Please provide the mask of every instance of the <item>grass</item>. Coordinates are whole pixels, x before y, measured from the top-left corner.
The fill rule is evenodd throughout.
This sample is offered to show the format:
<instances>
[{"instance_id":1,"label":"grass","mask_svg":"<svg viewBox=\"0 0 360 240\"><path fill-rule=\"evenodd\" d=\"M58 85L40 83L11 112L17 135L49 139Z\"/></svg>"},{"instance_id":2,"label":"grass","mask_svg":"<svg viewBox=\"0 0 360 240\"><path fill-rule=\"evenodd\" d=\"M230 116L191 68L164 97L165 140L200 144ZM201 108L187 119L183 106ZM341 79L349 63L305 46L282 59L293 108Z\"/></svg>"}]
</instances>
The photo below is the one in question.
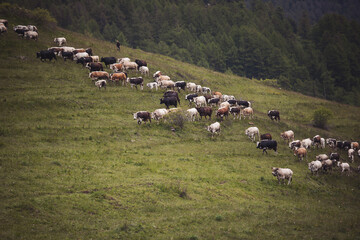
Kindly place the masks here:
<instances>
[{"instance_id":1,"label":"grass","mask_svg":"<svg viewBox=\"0 0 360 240\"><path fill-rule=\"evenodd\" d=\"M94 39L59 28L51 29L40 25L40 37L37 42L18 38L12 31L0 37L0 112L0 177L1 181L0 196L0 239L235 239L359 239L359 214L360 180L356 173L346 176L335 170L331 173L312 177L305 163L314 159L316 155L330 150L311 150L305 162L298 162L280 138L280 132L292 129L297 139L319 135L344 139L360 139L359 123L360 113L359 108L309 97L296 93L262 85L260 81L223 74L177 61L171 58L124 47L118 53L114 44ZM96 55L146 59L152 73L160 69L175 80L191 81L236 97L252 101L256 117L252 121L262 133L270 132L279 144L278 155L271 151L266 156L243 134L250 120L234 121L230 119L222 122L222 134L213 139L205 129L212 121L185 122L184 127L172 132L170 123L138 125L131 114L142 109L150 111L164 107L159 104L162 91L137 91L128 87L110 85L105 91L99 91L88 78L88 71L71 61L41 62L34 53L53 45L52 38L65 35L70 46L91 47ZM326 131L313 128L310 115L319 107L328 108L335 114ZM271 166L288 167L294 171L293 183L289 186L279 185L271 173ZM273 122L267 118L266 111L277 108L281 114L281 123ZM183 93L181 93L181 109L187 109ZM19 24L23 19L9 19L10 24ZM356 158L352 166L357 167L360 158ZM148 76L144 82L153 81Z\"/></svg>"}]
</instances>

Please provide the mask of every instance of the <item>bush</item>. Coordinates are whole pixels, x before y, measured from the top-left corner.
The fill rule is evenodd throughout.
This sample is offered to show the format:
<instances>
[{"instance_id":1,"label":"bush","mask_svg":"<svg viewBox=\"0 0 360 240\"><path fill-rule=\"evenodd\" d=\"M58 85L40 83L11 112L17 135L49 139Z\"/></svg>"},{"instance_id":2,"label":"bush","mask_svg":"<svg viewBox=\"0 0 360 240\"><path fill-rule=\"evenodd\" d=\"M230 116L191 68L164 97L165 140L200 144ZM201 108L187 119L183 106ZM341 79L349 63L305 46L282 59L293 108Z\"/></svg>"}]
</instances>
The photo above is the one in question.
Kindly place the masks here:
<instances>
[{"instance_id":1,"label":"bush","mask_svg":"<svg viewBox=\"0 0 360 240\"><path fill-rule=\"evenodd\" d=\"M177 129L181 129L183 128L186 121L186 112L181 110L177 110L179 111L172 112L166 115L165 118L169 125L174 128Z\"/></svg>"},{"instance_id":2,"label":"bush","mask_svg":"<svg viewBox=\"0 0 360 240\"><path fill-rule=\"evenodd\" d=\"M317 127L321 128L325 128L326 125L328 121L332 116L333 115L331 111L329 109L325 108L318 108L313 114L313 118L314 126Z\"/></svg>"}]
</instances>

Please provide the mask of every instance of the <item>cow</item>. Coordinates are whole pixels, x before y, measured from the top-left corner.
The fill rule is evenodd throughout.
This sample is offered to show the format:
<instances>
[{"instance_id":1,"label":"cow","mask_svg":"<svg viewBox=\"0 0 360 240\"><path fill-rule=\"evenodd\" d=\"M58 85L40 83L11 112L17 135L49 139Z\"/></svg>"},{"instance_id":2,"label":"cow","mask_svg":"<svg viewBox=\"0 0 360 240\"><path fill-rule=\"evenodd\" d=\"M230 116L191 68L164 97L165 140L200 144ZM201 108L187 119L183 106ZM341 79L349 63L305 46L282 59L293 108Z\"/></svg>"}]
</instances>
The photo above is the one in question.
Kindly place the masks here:
<instances>
[{"instance_id":1,"label":"cow","mask_svg":"<svg viewBox=\"0 0 360 240\"><path fill-rule=\"evenodd\" d=\"M56 59L57 61L55 53L53 51L47 50L40 50L42 51L35 53L37 54L37 58L40 58L41 61L48 59L49 59L50 62L54 57L55 61Z\"/></svg>"},{"instance_id":2,"label":"cow","mask_svg":"<svg viewBox=\"0 0 360 240\"><path fill-rule=\"evenodd\" d=\"M5 25L1 24L0 27L0 34L5 33L7 33L7 27Z\"/></svg>"},{"instance_id":3,"label":"cow","mask_svg":"<svg viewBox=\"0 0 360 240\"><path fill-rule=\"evenodd\" d=\"M198 97L198 94L187 94L185 97L185 99L189 101L189 107L192 101L193 102L195 97Z\"/></svg>"},{"instance_id":4,"label":"cow","mask_svg":"<svg viewBox=\"0 0 360 240\"><path fill-rule=\"evenodd\" d=\"M211 94L211 89L207 87L202 87L202 92L205 93Z\"/></svg>"},{"instance_id":5,"label":"cow","mask_svg":"<svg viewBox=\"0 0 360 240\"><path fill-rule=\"evenodd\" d=\"M85 52L89 54L90 57L91 55L92 57L93 53L91 48L87 48L86 50L85 48Z\"/></svg>"},{"instance_id":6,"label":"cow","mask_svg":"<svg viewBox=\"0 0 360 240\"><path fill-rule=\"evenodd\" d=\"M115 63L116 63L116 58L114 57L101 57L100 62L104 62L106 67L108 67L108 65Z\"/></svg>"},{"instance_id":7,"label":"cow","mask_svg":"<svg viewBox=\"0 0 360 240\"><path fill-rule=\"evenodd\" d=\"M199 113L196 108L192 108L187 110L187 115L190 119L190 121L194 121L196 120L196 116L200 114Z\"/></svg>"},{"instance_id":8,"label":"cow","mask_svg":"<svg viewBox=\"0 0 360 240\"><path fill-rule=\"evenodd\" d=\"M133 69L137 70L138 66L137 63L133 62L124 62L123 65L122 69L123 71L130 70L135 70Z\"/></svg>"},{"instance_id":9,"label":"cow","mask_svg":"<svg viewBox=\"0 0 360 240\"><path fill-rule=\"evenodd\" d=\"M289 148L293 150L296 148L300 148L301 146L301 141L300 140L296 140L289 143Z\"/></svg>"},{"instance_id":10,"label":"cow","mask_svg":"<svg viewBox=\"0 0 360 240\"><path fill-rule=\"evenodd\" d=\"M144 60L142 60L136 59L135 62L137 65L137 67L138 71L140 67L143 66L147 66L147 62Z\"/></svg>"},{"instance_id":11,"label":"cow","mask_svg":"<svg viewBox=\"0 0 360 240\"><path fill-rule=\"evenodd\" d=\"M78 53L74 53L73 60L77 60L76 61L81 58L84 57L89 57L88 53L84 52L80 52ZM92 60L90 57L91 61L92 61Z\"/></svg>"},{"instance_id":12,"label":"cow","mask_svg":"<svg viewBox=\"0 0 360 240\"><path fill-rule=\"evenodd\" d=\"M110 74L105 71L94 71L89 73L89 78L93 79L91 80L95 80L104 79L109 80L110 76L108 75Z\"/></svg>"},{"instance_id":13,"label":"cow","mask_svg":"<svg viewBox=\"0 0 360 240\"><path fill-rule=\"evenodd\" d=\"M222 93L217 91L213 92L213 97L216 97L221 99L222 97Z\"/></svg>"},{"instance_id":14,"label":"cow","mask_svg":"<svg viewBox=\"0 0 360 240\"><path fill-rule=\"evenodd\" d=\"M220 100L219 98L210 98L212 99L208 99L208 104L212 106L214 105L217 106L219 104Z\"/></svg>"},{"instance_id":15,"label":"cow","mask_svg":"<svg viewBox=\"0 0 360 240\"><path fill-rule=\"evenodd\" d=\"M243 108L247 107L251 107L251 102L247 101L239 100L237 102L238 105L243 107Z\"/></svg>"},{"instance_id":16,"label":"cow","mask_svg":"<svg viewBox=\"0 0 360 240\"><path fill-rule=\"evenodd\" d=\"M332 138L327 138L326 140L326 144L328 144L330 148L335 148L336 146L336 139Z\"/></svg>"},{"instance_id":17,"label":"cow","mask_svg":"<svg viewBox=\"0 0 360 240\"><path fill-rule=\"evenodd\" d=\"M64 37L57 37L59 38L54 38L54 43L58 44L58 46L62 46L62 45L66 44L66 38Z\"/></svg>"},{"instance_id":18,"label":"cow","mask_svg":"<svg viewBox=\"0 0 360 240\"><path fill-rule=\"evenodd\" d=\"M93 60L93 62L99 62L99 56L93 56L89 54L90 56Z\"/></svg>"},{"instance_id":19,"label":"cow","mask_svg":"<svg viewBox=\"0 0 360 240\"><path fill-rule=\"evenodd\" d=\"M120 58L116 60L118 61L117 62L121 64L123 64L125 62L130 62L131 61L130 58Z\"/></svg>"},{"instance_id":20,"label":"cow","mask_svg":"<svg viewBox=\"0 0 360 240\"><path fill-rule=\"evenodd\" d=\"M177 100L180 106L180 100L177 92L173 91L168 91L164 93L163 96L164 98L169 97L175 97Z\"/></svg>"},{"instance_id":21,"label":"cow","mask_svg":"<svg viewBox=\"0 0 360 240\"><path fill-rule=\"evenodd\" d=\"M208 115L210 120L211 120L212 110L212 108L210 107L196 107L196 109L198 112L200 116L200 118L201 120L204 115L205 119L206 119Z\"/></svg>"},{"instance_id":22,"label":"cow","mask_svg":"<svg viewBox=\"0 0 360 240\"><path fill-rule=\"evenodd\" d=\"M175 82L174 82L171 80L164 80L158 83L158 84L161 88L165 88L165 89L169 88L174 90L175 86Z\"/></svg>"},{"instance_id":23,"label":"cow","mask_svg":"<svg viewBox=\"0 0 360 240\"><path fill-rule=\"evenodd\" d=\"M291 169L287 168L282 168L272 167L272 175L278 178L278 184L280 184L280 180L282 180L285 185L285 180L288 179L288 186L292 181L293 171Z\"/></svg>"},{"instance_id":24,"label":"cow","mask_svg":"<svg viewBox=\"0 0 360 240\"><path fill-rule=\"evenodd\" d=\"M89 72L98 71L103 71L103 67L102 63L98 62L94 63L95 62L91 62L86 64L86 68L87 68L91 71Z\"/></svg>"},{"instance_id":25,"label":"cow","mask_svg":"<svg viewBox=\"0 0 360 240\"><path fill-rule=\"evenodd\" d=\"M350 161L353 162L354 162L354 160L355 150L351 148L349 149L348 150L348 156Z\"/></svg>"},{"instance_id":26,"label":"cow","mask_svg":"<svg viewBox=\"0 0 360 240\"><path fill-rule=\"evenodd\" d=\"M250 107L246 107L248 108L244 108L241 112L240 114L240 118L241 120L241 116L242 114L245 120L246 116L248 116L251 120L253 117L253 109Z\"/></svg>"},{"instance_id":27,"label":"cow","mask_svg":"<svg viewBox=\"0 0 360 240\"><path fill-rule=\"evenodd\" d=\"M36 26L32 25L27 25L27 27L29 30L30 31L38 32L38 28Z\"/></svg>"},{"instance_id":28,"label":"cow","mask_svg":"<svg viewBox=\"0 0 360 240\"><path fill-rule=\"evenodd\" d=\"M237 100L231 99L227 100L227 102L232 106L236 105L237 104Z\"/></svg>"},{"instance_id":29,"label":"cow","mask_svg":"<svg viewBox=\"0 0 360 240\"><path fill-rule=\"evenodd\" d=\"M193 98L194 104L195 102L196 107L201 107L202 105L206 106L206 100L204 96L201 96Z\"/></svg>"},{"instance_id":30,"label":"cow","mask_svg":"<svg viewBox=\"0 0 360 240\"><path fill-rule=\"evenodd\" d=\"M306 159L307 151L305 148L301 147L299 148L295 148L294 152L294 156L297 156L300 161L302 161L305 156Z\"/></svg>"},{"instance_id":31,"label":"cow","mask_svg":"<svg viewBox=\"0 0 360 240\"><path fill-rule=\"evenodd\" d=\"M127 78L126 82L130 83L132 89L134 85L135 86L137 90L137 85L140 85L140 89L143 90L143 78L141 77L134 77L132 78Z\"/></svg>"},{"instance_id":32,"label":"cow","mask_svg":"<svg viewBox=\"0 0 360 240\"><path fill-rule=\"evenodd\" d=\"M224 95L221 97L222 101L226 102L224 101L235 100L235 101L234 105L237 101L234 96L230 95Z\"/></svg>"},{"instance_id":33,"label":"cow","mask_svg":"<svg viewBox=\"0 0 360 240\"><path fill-rule=\"evenodd\" d=\"M83 53L87 51L83 48L79 48L74 50L73 51L74 54L80 53Z\"/></svg>"},{"instance_id":34,"label":"cow","mask_svg":"<svg viewBox=\"0 0 360 240\"><path fill-rule=\"evenodd\" d=\"M64 61L66 61L66 59L74 60L73 59L73 52L66 52L60 51L61 56L62 56Z\"/></svg>"},{"instance_id":35,"label":"cow","mask_svg":"<svg viewBox=\"0 0 360 240\"><path fill-rule=\"evenodd\" d=\"M294 132L291 130L287 130L289 131L286 131L282 133L281 134L281 138L288 142L289 144L289 142L294 140Z\"/></svg>"},{"instance_id":36,"label":"cow","mask_svg":"<svg viewBox=\"0 0 360 240\"><path fill-rule=\"evenodd\" d=\"M105 90L106 88L107 83L106 80L99 80L95 82L95 87L96 85L99 89L103 87Z\"/></svg>"},{"instance_id":37,"label":"cow","mask_svg":"<svg viewBox=\"0 0 360 240\"><path fill-rule=\"evenodd\" d=\"M114 73L110 74L110 80L115 83L119 83L121 80L122 85L125 85L128 77L127 74L128 73L121 72L119 73Z\"/></svg>"},{"instance_id":38,"label":"cow","mask_svg":"<svg viewBox=\"0 0 360 240\"><path fill-rule=\"evenodd\" d=\"M230 108L230 112L233 116L235 121L236 117L240 118L240 115L241 111L240 107L232 107Z\"/></svg>"},{"instance_id":39,"label":"cow","mask_svg":"<svg viewBox=\"0 0 360 240\"><path fill-rule=\"evenodd\" d=\"M216 113L216 116L221 118L221 121L225 115L226 118L229 114L229 107L222 107L224 108L219 108Z\"/></svg>"},{"instance_id":40,"label":"cow","mask_svg":"<svg viewBox=\"0 0 360 240\"><path fill-rule=\"evenodd\" d=\"M202 93L202 86L200 85L196 85L196 92L198 93Z\"/></svg>"},{"instance_id":41,"label":"cow","mask_svg":"<svg viewBox=\"0 0 360 240\"><path fill-rule=\"evenodd\" d=\"M329 158L331 159L329 160L336 161L340 161L340 154L336 153L331 153Z\"/></svg>"},{"instance_id":42,"label":"cow","mask_svg":"<svg viewBox=\"0 0 360 240\"><path fill-rule=\"evenodd\" d=\"M305 139L304 138L301 142L301 147L303 147L307 149L311 147L312 143L311 139L309 138Z\"/></svg>"},{"instance_id":43,"label":"cow","mask_svg":"<svg viewBox=\"0 0 360 240\"><path fill-rule=\"evenodd\" d=\"M186 82L184 81L179 81L175 82L175 88L177 88L178 92L180 92L180 88L181 89L185 91L186 86Z\"/></svg>"},{"instance_id":44,"label":"cow","mask_svg":"<svg viewBox=\"0 0 360 240\"><path fill-rule=\"evenodd\" d=\"M6 28L7 26L8 28L8 20L4 19L0 19L0 23L4 24Z\"/></svg>"},{"instance_id":45,"label":"cow","mask_svg":"<svg viewBox=\"0 0 360 240\"><path fill-rule=\"evenodd\" d=\"M26 31L24 34L24 38L38 40L38 33L34 31Z\"/></svg>"},{"instance_id":46,"label":"cow","mask_svg":"<svg viewBox=\"0 0 360 240\"><path fill-rule=\"evenodd\" d=\"M151 83L147 83L146 86L152 90L154 88L155 88L157 92L158 88L158 84L155 82L149 82Z\"/></svg>"},{"instance_id":47,"label":"cow","mask_svg":"<svg viewBox=\"0 0 360 240\"><path fill-rule=\"evenodd\" d=\"M141 66L140 68L139 66L139 71L142 75L149 76L150 76L149 69L147 66Z\"/></svg>"},{"instance_id":48,"label":"cow","mask_svg":"<svg viewBox=\"0 0 360 240\"><path fill-rule=\"evenodd\" d=\"M268 115L271 120L280 121L280 114L278 110L269 110L267 115Z\"/></svg>"},{"instance_id":49,"label":"cow","mask_svg":"<svg viewBox=\"0 0 360 240\"><path fill-rule=\"evenodd\" d=\"M320 154L315 157L316 159L317 160L322 162L329 159L328 155L326 154Z\"/></svg>"},{"instance_id":50,"label":"cow","mask_svg":"<svg viewBox=\"0 0 360 240\"><path fill-rule=\"evenodd\" d=\"M316 148L319 148L319 145L321 148L321 139L320 135L317 135L313 137L313 139L312 144L314 145L314 149L316 145Z\"/></svg>"},{"instance_id":51,"label":"cow","mask_svg":"<svg viewBox=\"0 0 360 240\"><path fill-rule=\"evenodd\" d=\"M354 149L355 151L359 149L359 143L357 142L351 142L351 149Z\"/></svg>"},{"instance_id":52,"label":"cow","mask_svg":"<svg viewBox=\"0 0 360 240\"><path fill-rule=\"evenodd\" d=\"M256 127L249 127L249 128L245 130L245 134L249 137L250 140L251 138L251 141L255 141L256 140L256 136L257 134L260 141L260 133L258 128Z\"/></svg>"},{"instance_id":53,"label":"cow","mask_svg":"<svg viewBox=\"0 0 360 240\"><path fill-rule=\"evenodd\" d=\"M347 141L337 141L336 144L336 148L340 149L344 149L346 152L350 147L351 149L351 142Z\"/></svg>"},{"instance_id":54,"label":"cow","mask_svg":"<svg viewBox=\"0 0 360 240\"><path fill-rule=\"evenodd\" d=\"M109 66L111 70L113 70L115 72L121 71L123 67L123 64L117 63L112 63L114 64L110 64L110 66Z\"/></svg>"},{"instance_id":55,"label":"cow","mask_svg":"<svg viewBox=\"0 0 360 240\"><path fill-rule=\"evenodd\" d=\"M82 57L78 59L77 60L76 62L77 64L80 63L85 67L87 63L93 62L93 59L90 57Z\"/></svg>"},{"instance_id":56,"label":"cow","mask_svg":"<svg viewBox=\"0 0 360 240\"><path fill-rule=\"evenodd\" d=\"M189 82L186 84L186 87L189 91L196 92L196 87L197 85L195 83Z\"/></svg>"},{"instance_id":57,"label":"cow","mask_svg":"<svg viewBox=\"0 0 360 240\"><path fill-rule=\"evenodd\" d=\"M218 122L216 122L212 124L207 127L207 131L209 131L212 135L213 138L214 134L219 133L219 135L221 130L220 123Z\"/></svg>"},{"instance_id":58,"label":"cow","mask_svg":"<svg viewBox=\"0 0 360 240\"><path fill-rule=\"evenodd\" d=\"M263 149L263 155L265 151L266 155L267 153L266 149L274 150L277 154L277 142L274 140L263 140L259 142L257 142L257 147L255 148Z\"/></svg>"},{"instance_id":59,"label":"cow","mask_svg":"<svg viewBox=\"0 0 360 240\"><path fill-rule=\"evenodd\" d=\"M24 34L28 31L30 30L26 29L15 29L17 30L13 30L18 34L18 36L24 37Z\"/></svg>"},{"instance_id":60,"label":"cow","mask_svg":"<svg viewBox=\"0 0 360 240\"><path fill-rule=\"evenodd\" d=\"M133 114L134 120L137 120L139 125L144 121L145 125L148 120L151 124L151 114L149 112L145 111L139 111Z\"/></svg>"},{"instance_id":61,"label":"cow","mask_svg":"<svg viewBox=\"0 0 360 240\"><path fill-rule=\"evenodd\" d=\"M228 102L222 102L219 107L221 108L224 107L230 107L230 103Z\"/></svg>"},{"instance_id":62,"label":"cow","mask_svg":"<svg viewBox=\"0 0 360 240\"><path fill-rule=\"evenodd\" d=\"M348 163L338 162L337 166L341 168L341 172L344 173L342 172L347 171L348 175L349 174L351 169L349 164Z\"/></svg>"},{"instance_id":63,"label":"cow","mask_svg":"<svg viewBox=\"0 0 360 240\"><path fill-rule=\"evenodd\" d=\"M272 140L272 137L270 133L264 133L266 134L261 134L260 136L260 140Z\"/></svg>"},{"instance_id":64,"label":"cow","mask_svg":"<svg viewBox=\"0 0 360 240\"><path fill-rule=\"evenodd\" d=\"M312 174L316 173L317 175L318 173L318 172L322 167L322 163L320 161L316 160L314 161L313 161L309 163L308 162L308 167Z\"/></svg>"},{"instance_id":65,"label":"cow","mask_svg":"<svg viewBox=\"0 0 360 240\"><path fill-rule=\"evenodd\" d=\"M158 121L161 119L163 119L165 115L169 112L167 109L161 108L163 109L157 109L153 112L151 114L152 119L154 119Z\"/></svg>"},{"instance_id":66,"label":"cow","mask_svg":"<svg viewBox=\"0 0 360 240\"><path fill-rule=\"evenodd\" d=\"M167 109L169 109L169 106L175 106L176 109L177 105L177 98L175 97L164 97L166 98L161 98L160 100L160 104L165 104Z\"/></svg>"}]
</instances>

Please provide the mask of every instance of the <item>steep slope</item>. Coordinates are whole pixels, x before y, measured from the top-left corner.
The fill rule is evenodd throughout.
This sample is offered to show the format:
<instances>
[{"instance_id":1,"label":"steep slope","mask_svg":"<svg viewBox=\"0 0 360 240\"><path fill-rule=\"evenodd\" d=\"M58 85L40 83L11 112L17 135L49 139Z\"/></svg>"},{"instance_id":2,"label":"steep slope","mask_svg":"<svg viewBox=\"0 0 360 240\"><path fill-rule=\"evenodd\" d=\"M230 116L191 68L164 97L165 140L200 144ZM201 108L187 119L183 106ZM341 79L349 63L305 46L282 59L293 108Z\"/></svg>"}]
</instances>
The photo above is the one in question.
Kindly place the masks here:
<instances>
[{"instance_id":1,"label":"steep slope","mask_svg":"<svg viewBox=\"0 0 360 240\"><path fill-rule=\"evenodd\" d=\"M0 195L1 239L83 239L87 238L100 239L118 238L123 239L274 239L303 238L307 239L356 238L360 232L358 226L360 187L359 177L355 172L349 176L341 175L337 169L330 173L312 177L305 164L321 153L329 153L331 149L321 150L311 149L306 162L298 162L279 136L280 132L290 129L294 130L296 138L301 139L319 134L325 137L332 136L341 139L360 139L358 120L360 116L359 108L308 97L295 93L265 86L254 80L214 72L159 55L123 47L119 54L113 44L55 27L39 26L40 37L38 41L23 40L11 31L0 38L0 82L0 123L0 177L2 185ZM139 91L128 87L110 85L105 91L97 89L88 77L88 70L70 61L42 62L36 58L36 51L52 46L53 37L65 36L72 47L91 47L96 55L146 59L152 73L159 69L176 80L191 81L240 98L252 101L255 111L255 119L251 120L263 133L270 132L279 144L279 153L270 152L265 157L244 134L250 120L234 121L230 118L222 122L222 134L212 140L204 128L214 121L185 122L182 129L171 123L150 124L138 126L132 115L135 111L162 108L158 101L163 92ZM326 131L313 128L310 123L311 115L316 108L325 106L335 114ZM294 171L294 180L291 186L278 185L270 170L271 166L288 167ZM280 109L282 119L280 123L272 122L265 114L270 109ZM11 24L20 24L26 20L9 19ZM181 93L181 109L188 108ZM357 167L359 158L351 166ZM146 83L153 80L146 76Z\"/></svg>"}]
</instances>

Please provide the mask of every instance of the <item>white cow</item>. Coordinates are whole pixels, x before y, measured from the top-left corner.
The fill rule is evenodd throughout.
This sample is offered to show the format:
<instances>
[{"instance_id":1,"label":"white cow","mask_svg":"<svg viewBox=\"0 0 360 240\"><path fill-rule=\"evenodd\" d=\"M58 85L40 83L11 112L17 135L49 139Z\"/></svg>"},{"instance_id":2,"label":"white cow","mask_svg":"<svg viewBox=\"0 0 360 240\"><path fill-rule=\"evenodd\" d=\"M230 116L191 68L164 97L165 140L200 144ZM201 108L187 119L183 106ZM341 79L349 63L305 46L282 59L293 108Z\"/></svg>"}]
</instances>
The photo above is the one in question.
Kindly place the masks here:
<instances>
[{"instance_id":1,"label":"white cow","mask_svg":"<svg viewBox=\"0 0 360 240\"><path fill-rule=\"evenodd\" d=\"M24 38L32 39L37 40L38 38L38 33L35 31L28 31L24 33Z\"/></svg>"},{"instance_id":2,"label":"white cow","mask_svg":"<svg viewBox=\"0 0 360 240\"><path fill-rule=\"evenodd\" d=\"M221 130L220 126L220 123L218 122L216 122L212 124L207 127L207 131L209 131L212 135L213 138L214 134L219 133L219 135Z\"/></svg>"},{"instance_id":3,"label":"white cow","mask_svg":"<svg viewBox=\"0 0 360 240\"><path fill-rule=\"evenodd\" d=\"M190 82L188 82L186 86L187 88L187 90L188 88L190 92L191 91L196 92L196 86L198 86L194 83Z\"/></svg>"},{"instance_id":4,"label":"white cow","mask_svg":"<svg viewBox=\"0 0 360 240\"><path fill-rule=\"evenodd\" d=\"M195 102L196 107L201 107L202 105L206 106L206 98L204 96L201 96L193 98L194 104Z\"/></svg>"},{"instance_id":5,"label":"white cow","mask_svg":"<svg viewBox=\"0 0 360 240\"><path fill-rule=\"evenodd\" d=\"M301 146L305 148L310 148L312 144L312 142L310 138L306 138L308 139L303 139L301 142Z\"/></svg>"},{"instance_id":6,"label":"white cow","mask_svg":"<svg viewBox=\"0 0 360 240\"><path fill-rule=\"evenodd\" d=\"M133 69L137 70L138 66L138 64L134 62L127 62L127 61L121 64L123 64L123 69L122 69L123 71L128 70L135 70Z\"/></svg>"},{"instance_id":7,"label":"white cow","mask_svg":"<svg viewBox=\"0 0 360 240\"><path fill-rule=\"evenodd\" d=\"M73 60L77 60L83 57L89 57L89 54L86 52L81 52L74 54Z\"/></svg>"},{"instance_id":8,"label":"white cow","mask_svg":"<svg viewBox=\"0 0 360 240\"><path fill-rule=\"evenodd\" d=\"M140 73L146 76L146 75L150 76L149 70L147 66L141 66L139 69Z\"/></svg>"},{"instance_id":9,"label":"white cow","mask_svg":"<svg viewBox=\"0 0 360 240\"><path fill-rule=\"evenodd\" d=\"M285 180L288 179L288 185L290 184L292 180L293 172L291 169L287 168L282 168L272 167L272 175L277 177L278 181L279 185L281 179L285 185Z\"/></svg>"},{"instance_id":10,"label":"white cow","mask_svg":"<svg viewBox=\"0 0 360 240\"><path fill-rule=\"evenodd\" d=\"M196 108L192 108L187 110L187 116L191 119L189 120L194 121L196 120L196 116L199 116L199 114Z\"/></svg>"},{"instance_id":11,"label":"white cow","mask_svg":"<svg viewBox=\"0 0 360 240\"><path fill-rule=\"evenodd\" d=\"M343 173L345 171L350 172L350 165L347 163L343 163L339 161L337 165L339 167L341 167L341 172Z\"/></svg>"},{"instance_id":12,"label":"white cow","mask_svg":"<svg viewBox=\"0 0 360 240\"><path fill-rule=\"evenodd\" d=\"M92 58L93 62L99 62L99 56L89 56Z\"/></svg>"},{"instance_id":13,"label":"white cow","mask_svg":"<svg viewBox=\"0 0 360 240\"><path fill-rule=\"evenodd\" d=\"M169 111L167 109L163 108L161 109L157 109L153 112L151 114L151 118L156 120L159 121L159 120L164 118L164 117Z\"/></svg>"},{"instance_id":14,"label":"white cow","mask_svg":"<svg viewBox=\"0 0 360 240\"><path fill-rule=\"evenodd\" d=\"M158 88L158 84L155 82L149 82L151 83L147 83L146 86L152 90L154 88L155 88L157 92Z\"/></svg>"},{"instance_id":15,"label":"white cow","mask_svg":"<svg viewBox=\"0 0 360 240\"><path fill-rule=\"evenodd\" d=\"M260 133L258 128L256 127L249 127L249 128L245 130L245 134L253 141L257 140L256 139L256 136L257 134L260 142Z\"/></svg>"},{"instance_id":16,"label":"white cow","mask_svg":"<svg viewBox=\"0 0 360 240\"><path fill-rule=\"evenodd\" d=\"M130 58L120 58L117 60L119 61L117 62L122 64L126 62L130 62Z\"/></svg>"},{"instance_id":17,"label":"white cow","mask_svg":"<svg viewBox=\"0 0 360 240\"><path fill-rule=\"evenodd\" d=\"M355 150L350 148L349 150L348 148L348 156L350 161L353 162L354 162L354 160Z\"/></svg>"},{"instance_id":18,"label":"white cow","mask_svg":"<svg viewBox=\"0 0 360 240\"><path fill-rule=\"evenodd\" d=\"M107 83L106 80L99 80L95 82L95 87L96 85L99 89L103 87L104 87L105 90L106 88Z\"/></svg>"},{"instance_id":19,"label":"white cow","mask_svg":"<svg viewBox=\"0 0 360 240\"><path fill-rule=\"evenodd\" d=\"M318 171L322 168L322 163L320 161L316 160L317 161L313 161L309 163L308 162L308 167L312 174L317 173L318 175Z\"/></svg>"},{"instance_id":20,"label":"white cow","mask_svg":"<svg viewBox=\"0 0 360 240\"><path fill-rule=\"evenodd\" d=\"M66 38L64 37L60 37L58 38L54 38L54 43L58 44L59 46L63 46L61 45L66 44Z\"/></svg>"}]
</instances>

